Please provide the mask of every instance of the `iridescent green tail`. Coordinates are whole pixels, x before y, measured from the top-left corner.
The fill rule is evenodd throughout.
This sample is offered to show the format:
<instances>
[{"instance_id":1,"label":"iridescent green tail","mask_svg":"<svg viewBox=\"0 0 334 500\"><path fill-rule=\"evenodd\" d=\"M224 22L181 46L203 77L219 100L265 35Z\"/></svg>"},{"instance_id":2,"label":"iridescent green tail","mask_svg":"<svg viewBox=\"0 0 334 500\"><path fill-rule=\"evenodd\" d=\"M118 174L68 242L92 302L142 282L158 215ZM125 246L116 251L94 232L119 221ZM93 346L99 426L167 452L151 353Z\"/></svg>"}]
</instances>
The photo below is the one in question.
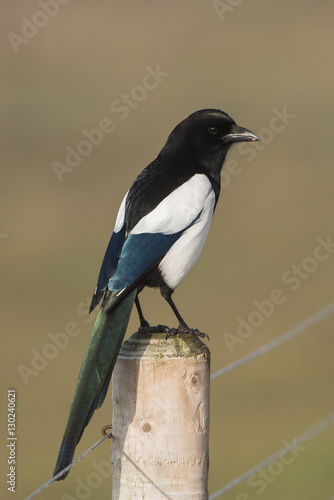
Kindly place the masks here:
<instances>
[{"instance_id":1,"label":"iridescent green tail","mask_svg":"<svg viewBox=\"0 0 334 500\"><path fill-rule=\"evenodd\" d=\"M121 347L137 292L136 288L110 310L102 313L102 308L98 314L81 368L72 404L70 410L56 465L53 475L57 474L72 462L76 447L95 410L101 406L105 398L118 354ZM62 475L59 479L65 479L68 472Z\"/></svg>"}]
</instances>

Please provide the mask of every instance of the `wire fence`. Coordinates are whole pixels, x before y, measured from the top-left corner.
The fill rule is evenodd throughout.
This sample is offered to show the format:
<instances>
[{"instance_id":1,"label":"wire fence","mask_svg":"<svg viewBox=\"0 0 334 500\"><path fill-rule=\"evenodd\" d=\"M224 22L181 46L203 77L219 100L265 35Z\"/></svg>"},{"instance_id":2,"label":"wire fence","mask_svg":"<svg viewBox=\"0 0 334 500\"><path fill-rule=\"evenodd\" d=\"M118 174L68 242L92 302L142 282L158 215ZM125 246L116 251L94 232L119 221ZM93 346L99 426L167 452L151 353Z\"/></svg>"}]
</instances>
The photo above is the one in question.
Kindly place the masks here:
<instances>
[{"instance_id":1,"label":"wire fence","mask_svg":"<svg viewBox=\"0 0 334 500\"><path fill-rule=\"evenodd\" d=\"M266 344L261 346L250 353L221 369L211 375L211 381L251 361L296 337L310 328L334 314L334 302L333 302L311 315L287 331ZM232 481L209 497L209 500L214 500L241 483L268 465L287 452L287 447L279 450ZM316 424L294 440L291 445L296 442L295 447L306 442L317 434L334 424L334 412Z\"/></svg>"},{"instance_id":2,"label":"wire fence","mask_svg":"<svg viewBox=\"0 0 334 500\"><path fill-rule=\"evenodd\" d=\"M296 337L318 323L334 314L334 302L333 302L311 315L287 331L266 344L263 345L243 357L212 374L210 378L212 381L229 372L251 361ZM329 427L334 424L334 412L317 423L284 447L274 453L214 493L209 498L209 500L214 500L241 483L273 462L278 458L283 456L289 451L306 442ZM69 470L98 446L108 438L111 437L111 431L91 447L76 460L62 471L48 481L23 500L30 500L36 496L58 479L64 472Z\"/></svg>"},{"instance_id":3,"label":"wire fence","mask_svg":"<svg viewBox=\"0 0 334 500\"><path fill-rule=\"evenodd\" d=\"M334 424L334 412L316 424L299 436L295 438L292 442L288 443L282 448L259 463L244 473L210 496L208 500L213 500L218 498L228 491L237 486L253 475L265 468L279 458L310 440L310 439Z\"/></svg>"},{"instance_id":4,"label":"wire fence","mask_svg":"<svg viewBox=\"0 0 334 500\"><path fill-rule=\"evenodd\" d=\"M100 440L93 445L74 461L57 474L54 476L40 487L27 497L23 500L30 500L36 496L58 479L66 472L67 472L73 467L80 461L84 458L92 451L105 441L107 439L111 437L111 432L110 432L106 434Z\"/></svg>"},{"instance_id":5,"label":"wire fence","mask_svg":"<svg viewBox=\"0 0 334 500\"><path fill-rule=\"evenodd\" d=\"M311 327L334 314L334 301L328 305L305 319L287 331L266 344L263 345L236 361L219 370L210 376L211 381L253 360L290 340L309 329Z\"/></svg>"}]
</instances>

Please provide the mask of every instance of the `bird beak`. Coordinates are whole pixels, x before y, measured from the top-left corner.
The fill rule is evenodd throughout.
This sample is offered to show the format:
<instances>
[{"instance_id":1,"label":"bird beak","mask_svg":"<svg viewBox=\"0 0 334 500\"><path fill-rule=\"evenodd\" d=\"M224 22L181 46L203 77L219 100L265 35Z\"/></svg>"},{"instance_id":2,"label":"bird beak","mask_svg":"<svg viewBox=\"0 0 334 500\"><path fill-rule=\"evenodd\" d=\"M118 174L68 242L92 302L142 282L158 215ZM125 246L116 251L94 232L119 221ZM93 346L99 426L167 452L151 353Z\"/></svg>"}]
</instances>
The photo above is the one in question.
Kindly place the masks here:
<instances>
[{"instance_id":1,"label":"bird beak","mask_svg":"<svg viewBox=\"0 0 334 500\"><path fill-rule=\"evenodd\" d=\"M234 124L231 129L231 132L225 136L224 137L224 142L228 143L241 142L259 141L261 140L259 136L253 132L243 127L237 126L239 125Z\"/></svg>"}]
</instances>

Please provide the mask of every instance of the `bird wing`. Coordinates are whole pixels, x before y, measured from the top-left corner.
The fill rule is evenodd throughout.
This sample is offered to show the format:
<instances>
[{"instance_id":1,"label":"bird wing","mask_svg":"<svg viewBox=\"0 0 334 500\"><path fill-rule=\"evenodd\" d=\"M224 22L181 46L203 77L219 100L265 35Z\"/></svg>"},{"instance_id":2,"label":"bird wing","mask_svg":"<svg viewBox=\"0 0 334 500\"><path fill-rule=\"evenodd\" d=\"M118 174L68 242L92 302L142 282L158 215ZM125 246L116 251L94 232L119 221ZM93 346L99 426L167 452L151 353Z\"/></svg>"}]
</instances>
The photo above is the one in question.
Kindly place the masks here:
<instances>
[{"instance_id":1,"label":"bird wing","mask_svg":"<svg viewBox=\"0 0 334 500\"><path fill-rule=\"evenodd\" d=\"M102 298L107 287L110 278L115 272L117 268L118 262L125 239L126 235L125 224L125 208L128 192L127 192L122 201L117 216L114 229L106 250L101 267L96 288L95 289L92 299L89 312L91 312L98 304Z\"/></svg>"},{"instance_id":2,"label":"bird wing","mask_svg":"<svg viewBox=\"0 0 334 500\"><path fill-rule=\"evenodd\" d=\"M104 257L96 289L92 300L91 311L101 299L106 288L113 292L124 291L139 280L156 264L161 260L173 245L187 229L196 223L205 205L206 200L212 190L211 182L206 175L197 173L170 193L148 213L140 219L127 235L126 231L125 215L128 194L124 197L117 216L115 227Z\"/></svg>"},{"instance_id":3,"label":"bird wing","mask_svg":"<svg viewBox=\"0 0 334 500\"><path fill-rule=\"evenodd\" d=\"M126 239L121 251L116 272L111 276L108 286L109 291L120 291L129 287L138 281L153 265L158 263L186 230L196 223L202 212L207 198L212 190L211 181L203 174L196 174L172 192L166 197L150 212L139 220Z\"/></svg>"}]
</instances>

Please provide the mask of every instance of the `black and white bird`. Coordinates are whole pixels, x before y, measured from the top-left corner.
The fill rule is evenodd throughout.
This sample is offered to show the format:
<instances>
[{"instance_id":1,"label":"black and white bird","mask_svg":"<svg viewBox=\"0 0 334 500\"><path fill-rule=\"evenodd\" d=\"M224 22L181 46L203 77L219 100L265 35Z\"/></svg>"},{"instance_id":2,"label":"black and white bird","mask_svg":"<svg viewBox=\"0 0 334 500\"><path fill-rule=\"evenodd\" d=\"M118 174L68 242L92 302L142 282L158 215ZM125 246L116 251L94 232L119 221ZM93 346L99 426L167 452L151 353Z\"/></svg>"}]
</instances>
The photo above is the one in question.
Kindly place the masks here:
<instances>
[{"instance_id":1,"label":"black and white bird","mask_svg":"<svg viewBox=\"0 0 334 500\"><path fill-rule=\"evenodd\" d=\"M90 308L90 312L103 300L81 369L54 474L58 473L71 462L78 442L95 409L102 405L108 388L111 376L126 330L133 305L136 304L142 331L165 331L167 335L181 333L205 336L196 329L189 328L172 300L172 294L196 262L203 248L220 192L220 174L227 153L232 144L239 142L258 141L259 137L248 129L238 126L227 113L213 109L205 109L193 113L175 127L157 158L138 175L121 203L113 232L105 254ZM159 288L163 297L170 305L178 321L178 328L170 328L164 326L152 327L144 317L137 295L147 286ZM59 478L66 478L66 473Z\"/></svg>"}]
</instances>

